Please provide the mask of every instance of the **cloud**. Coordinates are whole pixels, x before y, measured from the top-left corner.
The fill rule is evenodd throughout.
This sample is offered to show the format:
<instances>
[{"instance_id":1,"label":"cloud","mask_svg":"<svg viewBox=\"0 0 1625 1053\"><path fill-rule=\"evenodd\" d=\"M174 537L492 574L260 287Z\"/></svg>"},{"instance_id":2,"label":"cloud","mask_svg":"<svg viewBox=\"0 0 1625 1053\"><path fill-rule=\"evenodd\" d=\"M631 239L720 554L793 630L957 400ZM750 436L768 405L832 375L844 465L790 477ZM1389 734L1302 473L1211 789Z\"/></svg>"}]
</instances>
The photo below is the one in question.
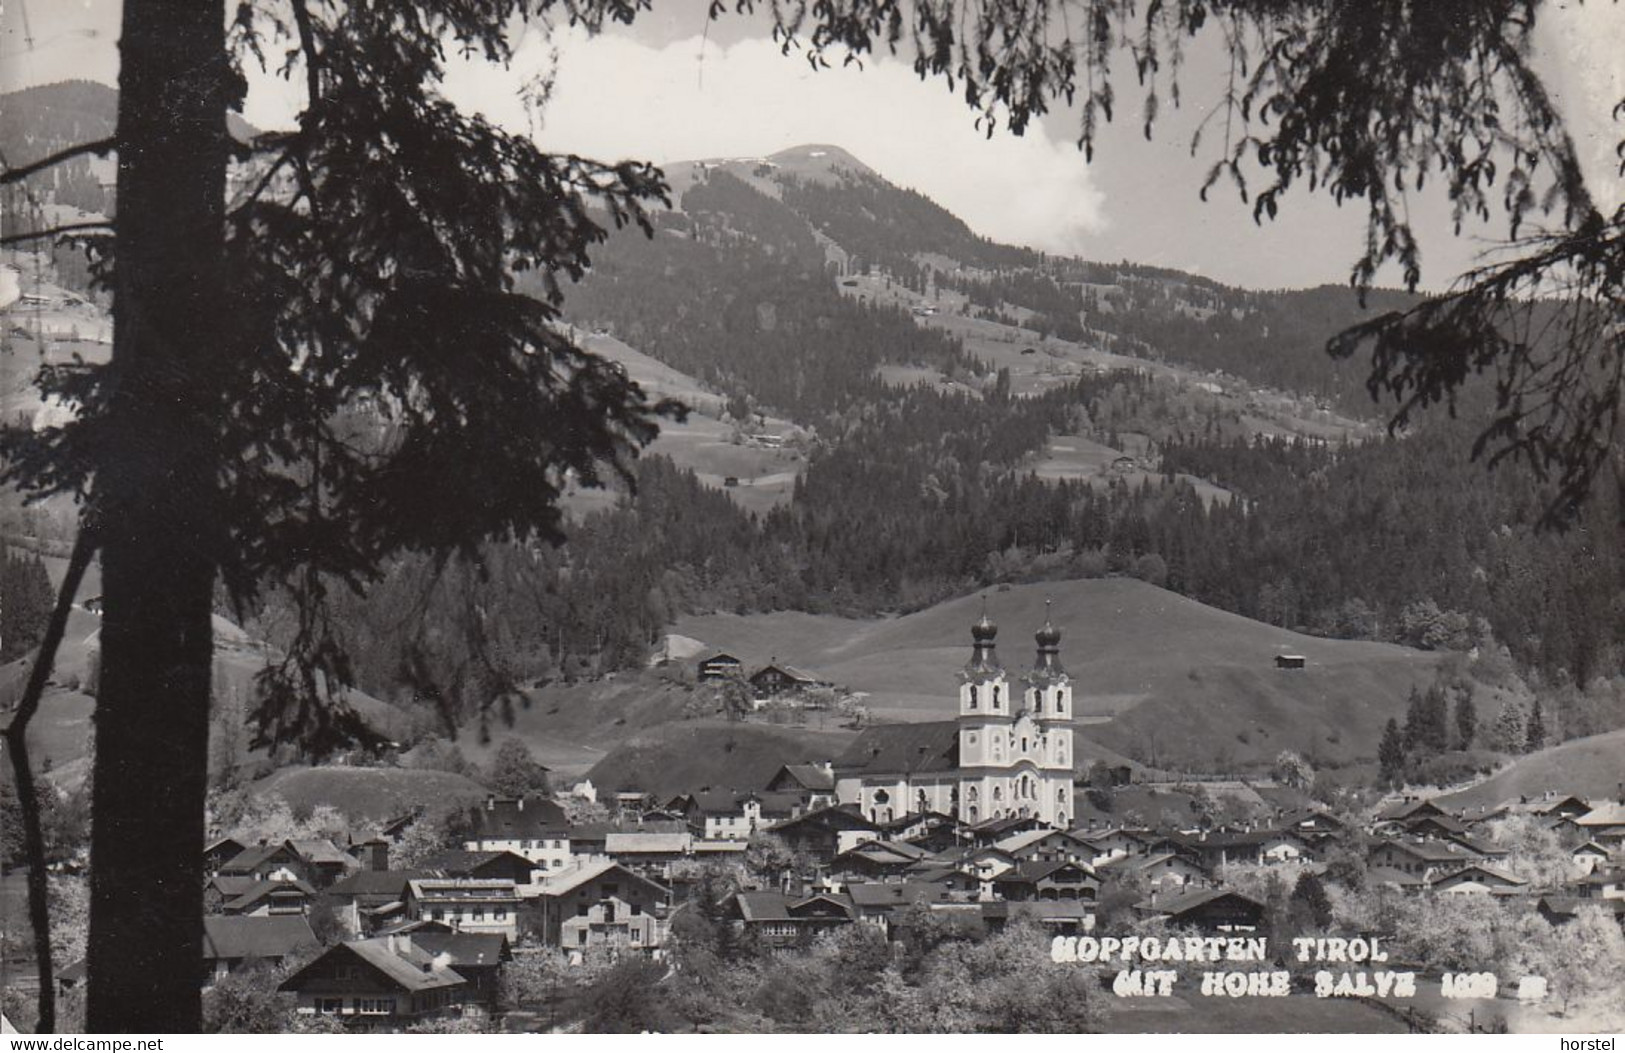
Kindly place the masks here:
<instances>
[{"instance_id":1,"label":"cloud","mask_svg":"<svg viewBox=\"0 0 1625 1053\"><path fill-rule=\"evenodd\" d=\"M479 63L456 62L447 74L447 95L515 131L535 131L544 148L609 159L633 157L664 163L718 156L755 156L806 143L833 143L846 149L893 182L927 194L985 236L1056 252L1075 253L1107 225L1104 199L1074 143L1053 139L1036 122L1022 138L999 131L990 140L974 127L972 113L939 81L921 82L908 66L894 61L872 61L863 68L812 70L801 55L784 56L770 40L744 40L723 47L697 37L654 48L625 38L560 31L550 43L532 35L521 44L510 71ZM551 68L555 87L539 130L533 129L517 90L525 80Z\"/></svg>"}]
</instances>

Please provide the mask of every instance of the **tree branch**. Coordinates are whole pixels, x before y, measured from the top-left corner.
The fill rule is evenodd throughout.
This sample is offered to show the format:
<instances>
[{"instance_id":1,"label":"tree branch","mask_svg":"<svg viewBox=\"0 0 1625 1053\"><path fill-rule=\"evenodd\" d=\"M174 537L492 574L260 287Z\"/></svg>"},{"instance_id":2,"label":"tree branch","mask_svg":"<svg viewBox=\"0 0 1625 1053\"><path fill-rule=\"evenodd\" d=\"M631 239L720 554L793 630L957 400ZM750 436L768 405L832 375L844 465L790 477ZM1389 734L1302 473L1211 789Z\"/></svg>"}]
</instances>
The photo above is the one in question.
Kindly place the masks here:
<instances>
[{"instance_id":1,"label":"tree branch","mask_svg":"<svg viewBox=\"0 0 1625 1053\"><path fill-rule=\"evenodd\" d=\"M65 224L41 230L10 235L0 239L0 246L9 245L53 237L78 231L99 229L104 230L113 230L112 221L103 221L89 221Z\"/></svg>"},{"instance_id":2,"label":"tree branch","mask_svg":"<svg viewBox=\"0 0 1625 1053\"><path fill-rule=\"evenodd\" d=\"M36 713L70 615L74 599L96 547L91 530L81 527L49 622L16 714L3 733L12 765L22 812L24 840L29 866L27 879L30 923L33 934L39 980L37 1033L55 1032L55 993L49 922L45 853L39 802L27 751L26 736L28 724Z\"/></svg>"},{"instance_id":3,"label":"tree branch","mask_svg":"<svg viewBox=\"0 0 1625 1053\"><path fill-rule=\"evenodd\" d=\"M57 152L37 161L24 165L8 168L0 175L0 185L7 185L24 180L32 175L78 156L89 154L104 156L117 147L118 141L115 136L76 145Z\"/></svg>"}]
</instances>

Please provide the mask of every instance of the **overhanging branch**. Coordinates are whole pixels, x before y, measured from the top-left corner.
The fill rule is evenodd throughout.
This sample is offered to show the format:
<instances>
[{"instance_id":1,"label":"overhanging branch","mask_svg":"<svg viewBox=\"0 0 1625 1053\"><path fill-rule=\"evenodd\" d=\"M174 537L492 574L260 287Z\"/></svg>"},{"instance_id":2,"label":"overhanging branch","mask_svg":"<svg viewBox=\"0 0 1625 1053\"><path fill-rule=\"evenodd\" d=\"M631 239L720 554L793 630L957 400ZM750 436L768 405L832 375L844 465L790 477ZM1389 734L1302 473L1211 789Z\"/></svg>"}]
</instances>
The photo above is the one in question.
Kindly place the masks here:
<instances>
[{"instance_id":1,"label":"overhanging branch","mask_svg":"<svg viewBox=\"0 0 1625 1053\"><path fill-rule=\"evenodd\" d=\"M117 137L108 137L103 139L76 145L57 152L37 161L28 164L6 169L0 176L0 185L7 185L21 181L32 175L78 156L90 154L103 156L117 148Z\"/></svg>"}]
</instances>

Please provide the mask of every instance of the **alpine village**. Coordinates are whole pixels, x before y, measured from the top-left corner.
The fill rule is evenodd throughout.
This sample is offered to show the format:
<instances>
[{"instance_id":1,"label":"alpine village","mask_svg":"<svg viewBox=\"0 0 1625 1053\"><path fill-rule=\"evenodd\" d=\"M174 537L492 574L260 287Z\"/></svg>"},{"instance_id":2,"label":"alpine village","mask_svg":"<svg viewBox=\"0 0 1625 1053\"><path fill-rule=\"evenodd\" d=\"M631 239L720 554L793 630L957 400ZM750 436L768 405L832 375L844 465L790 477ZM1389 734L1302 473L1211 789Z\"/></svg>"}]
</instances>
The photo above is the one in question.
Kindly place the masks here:
<instances>
[{"instance_id":1,"label":"alpine village","mask_svg":"<svg viewBox=\"0 0 1625 1053\"><path fill-rule=\"evenodd\" d=\"M614 233L562 301L570 336L653 392L688 406L636 459L634 486L567 486L564 544L494 544L445 565L401 555L365 593L332 596L368 741L319 755L255 739L260 673L290 647L294 609L272 590L252 610L216 607L202 972L205 1026L219 1032L878 1031L1581 1031L1625 1028L1625 561L1618 493L1598 492L1567 532L1541 531L1539 486L1521 467L1470 463L1471 425L1439 412L1391 434L1359 364L1320 353L1330 335L1411 297L1377 289L1364 309L1341 287L1262 293L1163 268L1082 261L999 244L832 144L770 154L666 166L673 193L652 234ZM80 587L29 742L40 779L60 1029L82 1014L101 580L93 563ZM39 365L108 356L110 305L78 249L48 242L7 246L0 324L0 413L39 428L68 411L32 384ZM0 511L0 705L16 706L69 559L73 506L7 497ZM72 81L8 94L7 154L45 154L112 128L113 90ZM37 988L16 783L7 767L1 907L5 1019L27 1032ZM83 156L21 186L6 224L94 217L111 209L112 162ZM1154 990L1146 960L1083 951L1124 945L1224 948L1262 938L1267 951L1249 964L1190 958L1171 992ZM1203 971L1288 972L1275 997L1239 998Z\"/></svg>"}]
</instances>

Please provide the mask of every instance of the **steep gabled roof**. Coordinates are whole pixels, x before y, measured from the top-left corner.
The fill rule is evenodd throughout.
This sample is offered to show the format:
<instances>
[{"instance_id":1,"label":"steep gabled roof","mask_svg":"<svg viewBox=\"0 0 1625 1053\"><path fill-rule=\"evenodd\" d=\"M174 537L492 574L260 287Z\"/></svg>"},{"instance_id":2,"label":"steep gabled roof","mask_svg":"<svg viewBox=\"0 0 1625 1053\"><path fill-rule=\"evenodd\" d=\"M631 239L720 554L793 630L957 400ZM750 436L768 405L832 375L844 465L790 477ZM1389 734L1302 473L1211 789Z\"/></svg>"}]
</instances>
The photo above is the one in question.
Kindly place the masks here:
<instances>
[{"instance_id":1,"label":"steep gabled roof","mask_svg":"<svg viewBox=\"0 0 1625 1053\"><path fill-rule=\"evenodd\" d=\"M843 775L907 774L951 771L958 767L958 726L956 721L929 722L875 726L864 730L835 761L835 769Z\"/></svg>"},{"instance_id":2,"label":"steep gabled roof","mask_svg":"<svg viewBox=\"0 0 1625 1053\"><path fill-rule=\"evenodd\" d=\"M283 890L296 890L307 897L315 896L316 890L310 885L300 880L268 879L256 883L249 889L234 899L224 904L223 909L229 912L239 912L248 910L273 893Z\"/></svg>"},{"instance_id":3,"label":"steep gabled roof","mask_svg":"<svg viewBox=\"0 0 1625 1053\"><path fill-rule=\"evenodd\" d=\"M806 790L815 791L832 791L834 787L834 778L832 772L814 764L785 764L768 783L769 787L781 781L781 776Z\"/></svg>"},{"instance_id":4,"label":"steep gabled roof","mask_svg":"<svg viewBox=\"0 0 1625 1053\"><path fill-rule=\"evenodd\" d=\"M1262 911L1265 906L1255 899L1230 889L1220 888L1207 888L1186 891L1165 897L1156 902L1147 900L1135 905L1139 909L1176 917L1220 899L1229 897L1242 901Z\"/></svg>"},{"instance_id":5,"label":"steep gabled roof","mask_svg":"<svg viewBox=\"0 0 1625 1053\"><path fill-rule=\"evenodd\" d=\"M904 906L916 903L927 903L948 902L952 893L946 884L922 881L899 883L860 882L847 884L847 893L859 908L871 909Z\"/></svg>"},{"instance_id":6,"label":"steep gabled roof","mask_svg":"<svg viewBox=\"0 0 1625 1053\"><path fill-rule=\"evenodd\" d=\"M264 917L211 915L204 917L203 958L207 960L281 959L303 947L316 947L318 942L305 916L301 915L276 915Z\"/></svg>"},{"instance_id":7,"label":"steep gabled roof","mask_svg":"<svg viewBox=\"0 0 1625 1053\"><path fill-rule=\"evenodd\" d=\"M662 897L668 895L669 891L664 885L643 876L614 861L598 860L584 863L568 869L549 873L541 884L541 894L545 896L561 896L598 877L613 876L618 880L641 884Z\"/></svg>"},{"instance_id":8,"label":"steep gabled roof","mask_svg":"<svg viewBox=\"0 0 1625 1053\"><path fill-rule=\"evenodd\" d=\"M425 876L420 870L359 870L334 883L327 891L333 896L370 896L387 895L396 897L404 895L409 881Z\"/></svg>"},{"instance_id":9,"label":"steep gabled roof","mask_svg":"<svg viewBox=\"0 0 1625 1053\"><path fill-rule=\"evenodd\" d=\"M485 840L513 840L536 839L558 836L557 832L569 826L564 810L554 801L539 797L523 798L492 798L473 808L474 832L470 839Z\"/></svg>"},{"instance_id":10,"label":"steep gabled roof","mask_svg":"<svg viewBox=\"0 0 1625 1053\"><path fill-rule=\"evenodd\" d=\"M428 954L437 956L443 953L449 955L451 968L472 967L494 967L512 958L506 936L500 933L478 933L423 930L411 933L412 944Z\"/></svg>"}]
</instances>

